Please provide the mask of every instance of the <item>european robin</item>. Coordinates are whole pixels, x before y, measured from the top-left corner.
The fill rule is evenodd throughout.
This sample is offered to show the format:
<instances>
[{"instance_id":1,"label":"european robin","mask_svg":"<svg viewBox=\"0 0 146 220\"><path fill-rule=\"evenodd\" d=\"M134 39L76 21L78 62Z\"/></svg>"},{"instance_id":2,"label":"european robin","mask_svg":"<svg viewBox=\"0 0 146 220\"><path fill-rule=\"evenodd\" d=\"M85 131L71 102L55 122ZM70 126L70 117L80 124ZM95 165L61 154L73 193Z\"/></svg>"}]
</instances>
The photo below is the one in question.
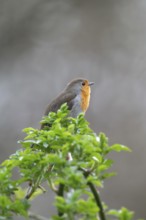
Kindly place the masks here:
<instances>
[{"instance_id":1,"label":"european robin","mask_svg":"<svg viewBox=\"0 0 146 220\"><path fill-rule=\"evenodd\" d=\"M70 116L73 117L77 117L79 113L83 112L84 114L88 108L90 100L90 96L91 90L90 86L94 84L93 82L90 82L86 79L79 78L79 79L72 80L65 88L61 94L48 105L45 112L45 115L48 115L50 111L51 112L57 112L57 111L61 106L62 104L67 103L68 107L68 108L70 111ZM44 125L41 125L41 129L43 129Z\"/></svg>"}]
</instances>

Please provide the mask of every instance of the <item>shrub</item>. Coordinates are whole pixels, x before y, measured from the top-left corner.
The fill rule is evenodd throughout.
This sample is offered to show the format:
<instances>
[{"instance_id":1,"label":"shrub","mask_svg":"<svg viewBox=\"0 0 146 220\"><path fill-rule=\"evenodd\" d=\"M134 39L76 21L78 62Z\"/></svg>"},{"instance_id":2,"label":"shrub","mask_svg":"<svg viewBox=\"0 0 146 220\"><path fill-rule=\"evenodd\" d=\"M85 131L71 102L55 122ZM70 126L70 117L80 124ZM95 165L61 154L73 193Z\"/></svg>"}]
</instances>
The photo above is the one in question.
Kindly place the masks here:
<instances>
[{"instance_id":1,"label":"shrub","mask_svg":"<svg viewBox=\"0 0 146 220\"><path fill-rule=\"evenodd\" d=\"M30 205L29 200L30 196L34 198L45 191L42 186L43 182L47 182L48 187L54 191L55 195L55 199L56 215L49 217L53 220L72 220L76 219L85 220L93 220L98 219L103 220L112 218L122 220L129 220L133 219L133 212L128 211L125 207L118 211L116 210L109 210L107 207L101 200L98 192L103 185L105 180L116 174L108 171L114 162L106 157L112 151L122 152L120 151L130 151L128 147L118 144L116 144L109 146L107 137L101 132L98 137L95 132L91 130L88 123L85 119L83 114L81 114L76 118L67 117L69 112L65 103L57 113L52 112L48 116L44 116L42 122L45 126L43 130L40 130L32 128L25 128L24 131L27 135L24 140L18 142L22 145L22 149L18 150L15 154L11 155L9 159L4 161L1 165L0 172L0 219L13 219L15 215L23 216L26 218L42 219L42 217L29 212ZM17 169L19 173L19 179L13 179L13 170ZM29 187L27 191L21 185L26 182L29 182Z\"/></svg>"}]
</instances>

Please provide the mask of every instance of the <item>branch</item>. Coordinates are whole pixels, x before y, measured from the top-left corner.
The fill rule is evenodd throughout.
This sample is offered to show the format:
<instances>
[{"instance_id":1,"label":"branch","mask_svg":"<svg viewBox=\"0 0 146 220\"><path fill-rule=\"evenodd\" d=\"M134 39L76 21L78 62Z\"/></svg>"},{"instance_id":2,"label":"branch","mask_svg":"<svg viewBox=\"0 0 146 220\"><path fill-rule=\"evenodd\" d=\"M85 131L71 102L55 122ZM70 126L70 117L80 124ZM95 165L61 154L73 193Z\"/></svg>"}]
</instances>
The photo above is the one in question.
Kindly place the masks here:
<instances>
[{"instance_id":1,"label":"branch","mask_svg":"<svg viewBox=\"0 0 146 220\"><path fill-rule=\"evenodd\" d=\"M39 187L31 186L33 185L29 183L29 188L28 186L27 192L25 197L26 199L30 199L30 198L36 190L38 188L40 188L44 194L46 191L46 190L43 186L39 185L37 186Z\"/></svg>"},{"instance_id":2,"label":"branch","mask_svg":"<svg viewBox=\"0 0 146 220\"><path fill-rule=\"evenodd\" d=\"M28 186L27 192L25 198L28 199L30 198L35 191L35 187L31 185L33 184L29 183L29 188Z\"/></svg>"},{"instance_id":3,"label":"branch","mask_svg":"<svg viewBox=\"0 0 146 220\"><path fill-rule=\"evenodd\" d=\"M59 186L58 190L57 195L63 197L64 193L64 184L60 183ZM62 216L63 214L63 213L58 211L58 216Z\"/></svg>"},{"instance_id":4,"label":"branch","mask_svg":"<svg viewBox=\"0 0 146 220\"><path fill-rule=\"evenodd\" d=\"M106 219L103 206L102 205L102 201L101 203L100 197L93 183L89 182L86 184L88 184L94 196L96 203L100 210L99 212L100 218L102 220L106 220Z\"/></svg>"},{"instance_id":5,"label":"branch","mask_svg":"<svg viewBox=\"0 0 146 220\"><path fill-rule=\"evenodd\" d=\"M64 189L65 185L61 183L60 183L58 188L57 195L63 197L64 195ZM72 156L70 152L68 152L67 155L66 160L68 161L72 161L73 160ZM58 216L62 216L63 214L63 213L58 211Z\"/></svg>"},{"instance_id":6,"label":"branch","mask_svg":"<svg viewBox=\"0 0 146 220\"><path fill-rule=\"evenodd\" d=\"M94 196L95 200L96 203L99 208L100 209L99 214L101 220L106 220L106 219L103 206L102 205L102 201L101 203L100 197L93 183L89 181L87 183L90 188L90 189ZM88 169L90 170L87 170L83 168L79 168L79 170L83 171L83 174L86 179L90 174L92 171L93 170Z\"/></svg>"}]
</instances>

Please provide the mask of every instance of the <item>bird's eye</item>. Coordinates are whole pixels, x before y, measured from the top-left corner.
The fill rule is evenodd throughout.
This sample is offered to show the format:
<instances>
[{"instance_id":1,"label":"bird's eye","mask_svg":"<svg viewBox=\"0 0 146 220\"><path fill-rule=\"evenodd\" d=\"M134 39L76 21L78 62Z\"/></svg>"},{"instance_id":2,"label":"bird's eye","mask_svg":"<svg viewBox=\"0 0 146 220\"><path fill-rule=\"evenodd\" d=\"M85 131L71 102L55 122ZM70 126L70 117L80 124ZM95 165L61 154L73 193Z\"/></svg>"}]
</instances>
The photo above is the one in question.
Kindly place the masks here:
<instances>
[{"instance_id":1,"label":"bird's eye","mask_svg":"<svg viewBox=\"0 0 146 220\"><path fill-rule=\"evenodd\" d=\"M85 82L82 82L82 85L85 86Z\"/></svg>"}]
</instances>

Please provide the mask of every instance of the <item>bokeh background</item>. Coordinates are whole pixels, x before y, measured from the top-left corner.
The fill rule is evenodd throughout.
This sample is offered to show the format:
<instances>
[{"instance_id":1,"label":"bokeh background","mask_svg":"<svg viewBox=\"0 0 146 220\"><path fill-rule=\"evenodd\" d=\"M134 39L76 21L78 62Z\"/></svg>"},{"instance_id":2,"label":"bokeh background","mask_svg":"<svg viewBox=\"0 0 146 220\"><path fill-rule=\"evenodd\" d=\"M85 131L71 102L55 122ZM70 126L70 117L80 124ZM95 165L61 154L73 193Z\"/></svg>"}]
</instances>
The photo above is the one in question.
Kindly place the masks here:
<instances>
[{"instance_id":1,"label":"bokeh background","mask_svg":"<svg viewBox=\"0 0 146 220\"><path fill-rule=\"evenodd\" d=\"M109 138L110 143L120 143L131 147L132 153L111 154L111 157L115 162L113 169L118 172L118 176L108 180L105 184L105 188L100 192L103 199L111 208L119 208L123 206L135 211L137 217L146 218L146 145L145 141L146 135L146 65L146 0L47 0L0 0L0 162L1 162L21 147L16 143L25 135L21 132L24 127L39 127L39 122L46 106L64 87L70 80L79 77L83 77L95 82L92 92L91 103L90 107L86 115L91 127L98 133L102 130ZM53 198L53 194L49 192L33 202L32 210L37 213L46 216L55 212L52 208Z\"/></svg>"}]
</instances>

